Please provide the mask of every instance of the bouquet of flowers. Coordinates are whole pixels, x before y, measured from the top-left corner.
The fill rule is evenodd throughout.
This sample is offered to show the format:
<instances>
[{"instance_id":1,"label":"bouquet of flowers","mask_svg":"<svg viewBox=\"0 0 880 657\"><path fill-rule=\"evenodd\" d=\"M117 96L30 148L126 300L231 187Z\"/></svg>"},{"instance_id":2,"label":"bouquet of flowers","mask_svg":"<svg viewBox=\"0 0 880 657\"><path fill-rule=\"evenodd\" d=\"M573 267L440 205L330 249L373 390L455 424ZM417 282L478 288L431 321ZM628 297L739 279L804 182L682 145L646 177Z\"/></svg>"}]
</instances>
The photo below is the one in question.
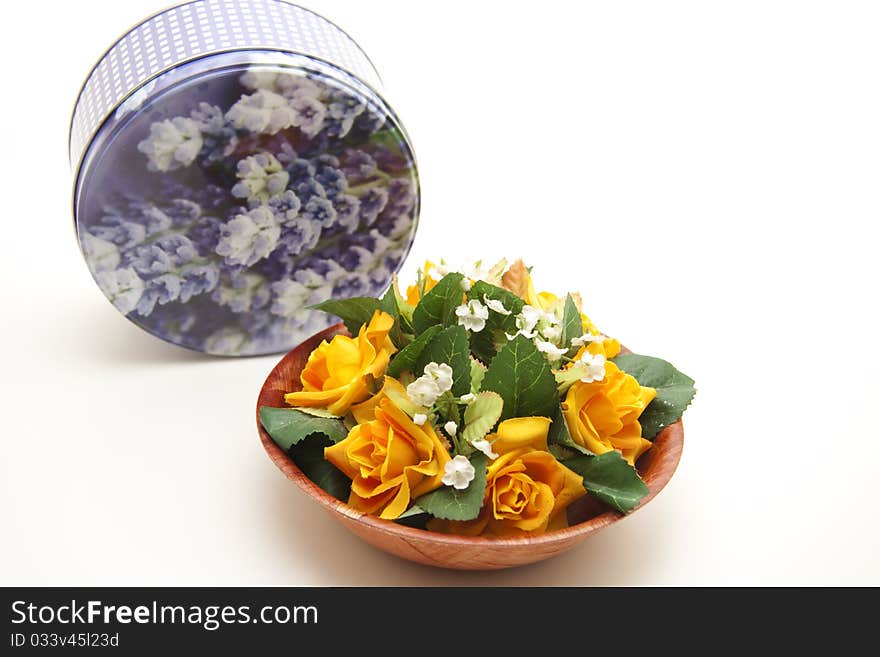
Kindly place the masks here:
<instances>
[{"instance_id":1,"label":"bouquet of flowers","mask_svg":"<svg viewBox=\"0 0 880 657\"><path fill-rule=\"evenodd\" d=\"M623 514L632 510L649 491L634 466L663 428L677 421L696 393L692 380L661 359L622 352L619 341L603 334L583 312L579 294L537 293L529 271L521 261L484 268L480 262L456 271L428 261L404 295L396 281L382 298L363 297L325 301L316 307L342 319L350 335L340 334L316 346L285 399L290 408L260 407L260 421L271 437L317 485L361 512L437 532L508 537L534 535L567 526L567 507L585 495L592 495Z\"/></svg>"}]
</instances>

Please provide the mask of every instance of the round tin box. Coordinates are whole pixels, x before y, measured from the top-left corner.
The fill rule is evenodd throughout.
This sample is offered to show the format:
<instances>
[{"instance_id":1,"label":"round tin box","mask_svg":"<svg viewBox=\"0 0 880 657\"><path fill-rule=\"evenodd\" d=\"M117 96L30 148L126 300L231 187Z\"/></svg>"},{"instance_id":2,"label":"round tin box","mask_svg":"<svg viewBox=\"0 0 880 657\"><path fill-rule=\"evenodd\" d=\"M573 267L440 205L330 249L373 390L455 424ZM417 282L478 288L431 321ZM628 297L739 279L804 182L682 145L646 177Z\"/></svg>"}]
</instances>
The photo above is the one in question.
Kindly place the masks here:
<instances>
[{"instance_id":1,"label":"round tin box","mask_svg":"<svg viewBox=\"0 0 880 657\"><path fill-rule=\"evenodd\" d=\"M96 283L117 309L138 326L168 342L212 354L251 355L285 351L334 322L330 316L307 308L326 299L380 294L389 285L410 247L418 220L419 190L414 156L406 132L379 92L380 78L366 55L343 30L311 11L280 0L198 0L158 13L129 31L110 48L89 75L76 102L70 130L70 158L75 171L74 216L77 239Z\"/></svg>"}]
</instances>

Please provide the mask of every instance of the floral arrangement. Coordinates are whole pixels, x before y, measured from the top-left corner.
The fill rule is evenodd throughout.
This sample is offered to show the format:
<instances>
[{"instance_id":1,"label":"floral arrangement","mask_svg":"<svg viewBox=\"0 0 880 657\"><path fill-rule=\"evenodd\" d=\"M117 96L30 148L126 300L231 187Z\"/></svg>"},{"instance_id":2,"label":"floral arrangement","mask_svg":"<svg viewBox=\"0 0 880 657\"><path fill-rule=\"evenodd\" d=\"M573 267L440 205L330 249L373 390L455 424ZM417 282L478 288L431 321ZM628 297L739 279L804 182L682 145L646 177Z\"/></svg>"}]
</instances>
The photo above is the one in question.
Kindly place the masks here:
<instances>
[{"instance_id":1,"label":"floral arrangement","mask_svg":"<svg viewBox=\"0 0 880 657\"><path fill-rule=\"evenodd\" d=\"M205 103L203 86L184 87L155 101L148 111L129 112L124 119L136 122L126 132L140 137L131 147L115 149L129 159L98 162L80 220L79 238L94 278L116 308L148 331L178 344L216 354L243 355L283 351L330 323L332 318L306 308L325 299L378 294L387 288L411 244L418 208L418 190L414 163L405 139L392 117L365 96L321 74L276 67L251 67L212 84L216 97Z\"/></svg>"},{"instance_id":2,"label":"floral arrangement","mask_svg":"<svg viewBox=\"0 0 880 657\"><path fill-rule=\"evenodd\" d=\"M567 526L567 507L582 497L590 494L620 512L631 512L648 491L634 466L663 428L678 420L695 395L693 381L662 359L622 352L619 341L603 334L583 312L579 294L536 293L530 272L521 261L484 268L480 263L454 271L442 263L427 263L404 295L395 283L381 298L364 297L326 301L316 307L343 319L350 335L340 334L317 345L285 399L290 408L260 408L261 425L314 482L359 511L437 532L508 537L532 535Z\"/></svg>"}]
</instances>

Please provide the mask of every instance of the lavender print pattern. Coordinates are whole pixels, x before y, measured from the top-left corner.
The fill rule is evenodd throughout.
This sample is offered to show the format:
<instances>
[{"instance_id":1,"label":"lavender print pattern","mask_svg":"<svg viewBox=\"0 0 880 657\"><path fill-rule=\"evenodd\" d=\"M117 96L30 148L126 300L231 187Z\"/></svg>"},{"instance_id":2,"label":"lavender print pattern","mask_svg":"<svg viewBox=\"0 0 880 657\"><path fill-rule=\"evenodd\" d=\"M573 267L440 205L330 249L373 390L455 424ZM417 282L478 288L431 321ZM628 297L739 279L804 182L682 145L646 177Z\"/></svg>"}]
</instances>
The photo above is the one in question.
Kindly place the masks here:
<instances>
[{"instance_id":1,"label":"lavender print pattern","mask_svg":"<svg viewBox=\"0 0 880 657\"><path fill-rule=\"evenodd\" d=\"M254 68L236 74L237 91L227 108L196 100L188 113L152 121L135 144L141 170L130 176L131 185L152 191L135 193L115 188L79 227L80 241L94 278L116 308L142 327L168 341L214 354L245 355L284 351L333 321L306 307L329 298L381 294L401 264L412 240L418 208L418 190L412 158L401 132L383 112L361 96L315 75ZM150 185L138 185L138 177L149 177Z\"/></svg>"}]
</instances>

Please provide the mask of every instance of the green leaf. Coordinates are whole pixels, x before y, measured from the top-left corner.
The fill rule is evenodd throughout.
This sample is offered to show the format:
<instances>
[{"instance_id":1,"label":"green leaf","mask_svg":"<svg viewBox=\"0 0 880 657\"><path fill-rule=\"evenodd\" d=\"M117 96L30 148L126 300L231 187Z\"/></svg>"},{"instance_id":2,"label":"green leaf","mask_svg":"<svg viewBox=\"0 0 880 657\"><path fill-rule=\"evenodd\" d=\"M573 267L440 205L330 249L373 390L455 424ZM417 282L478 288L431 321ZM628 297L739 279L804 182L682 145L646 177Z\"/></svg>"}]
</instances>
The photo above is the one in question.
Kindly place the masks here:
<instances>
[{"instance_id":1,"label":"green leaf","mask_svg":"<svg viewBox=\"0 0 880 657\"><path fill-rule=\"evenodd\" d=\"M318 417L290 408L280 408L260 406L259 415L261 423L277 445L286 451L307 437L314 434L321 434L334 442L338 442L346 437L348 433L342 421L337 418L330 418Z\"/></svg>"},{"instance_id":2,"label":"green leaf","mask_svg":"<svg viewBox=\"0 0 880 657\"><path fill-rule=\"evenodd\" d=\"M559 444L548 444L548 450L557 460L561 462L579 455L579 452L576 451Z\"/></svg>"},{"instance_id":3,"label":"green leaf","mask_svg":"<svg viewBox=\"0 0 880 657\"><path fill-rule=\"evenodd\" d=\"M331 463L324 458L324 448L329 446L333 443L324 435L312 435L295 446L290 452L292 459L308 478L325 491L336 498L345 501L349 498L351 487L351 480L347 477Z\"/></svg>"},{"instance_id":4,"label":"green leaf","mask_svg":"<svg viewBox=\"0 0 880 657\"><path fill-rule=\"evenodd\" d=\"M398 521L417 515L426 514L427 512L416 504L415 504L409 508L409 509L395 519Z\"/></svg>"},{"instance_id":5,"label":"green leaf","mask_svg":"<svg viewBox=\"0 0 880 657\"><path fill-rule=\"evenodd\" d=\"M585 368L580 364L576 362L568 369L553 370L553 374L556 382L559 395L564 395L573 384L585 376Z\"/></svg>"},{"instance_id":6,"label":"green leaf","mask_svg":"<svg viewBox=\"0 0 880 657\"><path fill-rule=\"evenodd\" d=\"M511 315L504 315L490 310L486 325L482 331L471 334L471 350L477 358L489 364L495 355L507 342L506 333L513 334L517 332L515 316L520 313L525 302L517 295L509 291L482 281L476 281L467 293L468 299L475 299L484 304L484 297L500 301L506 309L511 311Z\"/></svg>"},{"instance_id":7,"label":"green leaf","mask_svg":"<svg viewBox=\"0 0 880 657\"><path fill-rule=\"evenodd\" d=\"M564 304L562 323L561 346L569 348L569 356L576 352L578 348L571 345L571 340L580 336L584 333L580 313L571 295L567 294Z\"/></svg>"},{"instance_id":8,"label":"green leaf","mask_svg":"<svg viewBox=\"0 0 880 657\"><path fill-rule=\"evenodd\" d=\"M441 330L426 346L419 357L416 366L420 374L426 365L431 362L448 364L453 369L453 382L451 390L454 395L458 396L466 394L470 391L470 355L467 331L461 325L454 325Z\"/></svg>"},{"instance_id":9,"label":"green leaf","mask_svg":"<svg viewBox=\"0 0 880 657\"><path fill-rule=\"evenodd\" d=\"M343 300L331 299L314 305L308 308L322 311L340 318L353 336L357 335L361 327L369 322L375 312L380 306L380 300L370 297L355 297Z\"/></svg>"},{"instance_id":10,"label":"green leaf","mask_svg":"<svg viewBox=\"0 0 880 657\"><path fill-rule=\"evenodd\" d=\"M417 371L416 365L422 352L426 347L443 328L440 326L433 326L428 329L400 351L394 355L386 371L387 375L393 377L399 377L402 372L409 371L420 375L422 371Z\"/></svg>"},{"instance_id":11,"label":"green leaf","mask_svg":"<svg viewBox=\"0 0 880 657\"><path fill-rule=\"evenodd\" d=\"M426 523L431 518L429 514L417 505L413 505L413 506L393 521L400 524L411 527L421 529L426 529Z\"/></svg>"},{"instance_id":12,"label":"green leaf","mask_svg":"<svg viewBox=\"0 0 880 657\"><path fill-rule=\"evenodd\" d=\"M499 420L503 409L503 400L499 394L492 392L482 392L477 394L475 400L468 405L464 414L465 427L461 434L462 438L469 443L484 438Z\"/></svg>"},{"instance_id":13,"label":"green leaf","mask_svg":"<svg viewBox=\"0 0 880 657\"><path fill-rule=\"evenodd\" d=\"M622 370L636 378L640 385L655 388L658 395L648 406L639 418L643 437L652 440L661 430L677 421L691 402L695 395L694 380L679 371L667 361L653 357L630 353L620 355L612 361Z\"/></svg>"},{"instance_id":14,"label":"green leaf","mask_svg":"<svg viewBox=\"0 0 880 657\"><path fill-rule=\"evenodd\" d=\"M480 303L485 303L484 297L500 301L507 310L511 311L511 315L503 315L490 310L490 318L493 314L498 317L513 317L521 312L525 302L517 295L503 288L488 283L484 281L476 281L467 293L468 300L475 299L480 301Z\"/></svg>"},{"instance_id":15,"label":"green leaf","mask_svg":"<svg viewBox=\"0 0 880 657\"><path fill-rule=\"evenodd\" d=\"M470 483L467 489L459 491L450 486L444 486L420 497L415 500L416 504L436 518L461 521L472 520L478 516L482 505L486 484L486 469L487 457L481 453L475 453L469 458L475 469L475 477Z\"/></svg>"},{"instance_id":16,"label":"green leaf","mask_svg":"<svg viewBox=\"0 0 880 657\"><path fill-rule=\"evenodd\" d=\"M555 380L546 359L537 349L532 342L520 334L501 349L492 361L483 380L482 389L494 391L501 395L504 402L502 420L515 417L540 416L552 418L558 406L558 399Z\"/></svg>"},{"instance_id":17,"label":"green leaf","mask_svg":"<svg viewBox=\"0 0 880 657\"><path fill-rule=\"evenodd\" d=\"M470 392L475 394L480 391L483 379L488 368L481 362L471 357L471 388Z\"/></svg>"},{"instance_id":18,"label":"green leaf","mask_svg":"<svg viewBox=\"0 0 880 657\"><path fill-rule=\"evenodd\" d=\"M648 487L640 478L637 471L615 450L598 456L579 456L563 461L564 465L583 477L584 487L588 492L622 513L629 513L649 491Z\"/></svg>"},{"instance_id":19,"label":"green leaf","mask_svg":"<svg viewBox=\"0 0 880 657\"><path fill-rule=\"evenodd\" d=\"M401 317L397 300L393 287L394 286L390 286L384 295L379 301L379 309L388 314L394 319L394 324L389 334L392 343L398 348L402 348L406 344L406 340L401 323Z\"/></svg>"},{"instance_id":20,"label":"green leaf","mask_svg":"<svg viewBox=\"0 0 880 657\"><path fill-rule=\"evenodd\" d=\"M571 435L566 421L560 405L557 405L557 409L552 417L552 421L548 433L548 445L558 445L582 454L593 454L591 452L574 441Z\"/></svg>"},{"instance_id":21,"label":"green leaf","mask_svg":"<svg viewBox=\"0 0 880 657\"><path fill-rule=\"evenodd\" d=\"M456 271L445 276L420 300L413 313L413 325L414 331L417 336L434 325L449 326L457 324L455 309L463 303L464 295L461 285L464 276Z\"/></svg>"},{"instance_id":22,"label":"green leaf","mask_svg":"<svg viewBox=\"0 0 880 657\"><path fill-rule=\"evenodd\" d=\"M330 412L326 409L317 407L297 407L296 410L309 415L321 418L341 419L341 417Z\"/></svg>"},{"instance_id":23,"label":"green leaf","mask_svg":"<svg viewBox=\"0 0 880 657\"><path fill-rule=\"evenodd\" d=\"M391 389L386 389L385 394L397 407L412 418L417 413L422 412L421 408L417 406L404 394L399 393L397 390Z\"/></svg>"}]
</instances>

